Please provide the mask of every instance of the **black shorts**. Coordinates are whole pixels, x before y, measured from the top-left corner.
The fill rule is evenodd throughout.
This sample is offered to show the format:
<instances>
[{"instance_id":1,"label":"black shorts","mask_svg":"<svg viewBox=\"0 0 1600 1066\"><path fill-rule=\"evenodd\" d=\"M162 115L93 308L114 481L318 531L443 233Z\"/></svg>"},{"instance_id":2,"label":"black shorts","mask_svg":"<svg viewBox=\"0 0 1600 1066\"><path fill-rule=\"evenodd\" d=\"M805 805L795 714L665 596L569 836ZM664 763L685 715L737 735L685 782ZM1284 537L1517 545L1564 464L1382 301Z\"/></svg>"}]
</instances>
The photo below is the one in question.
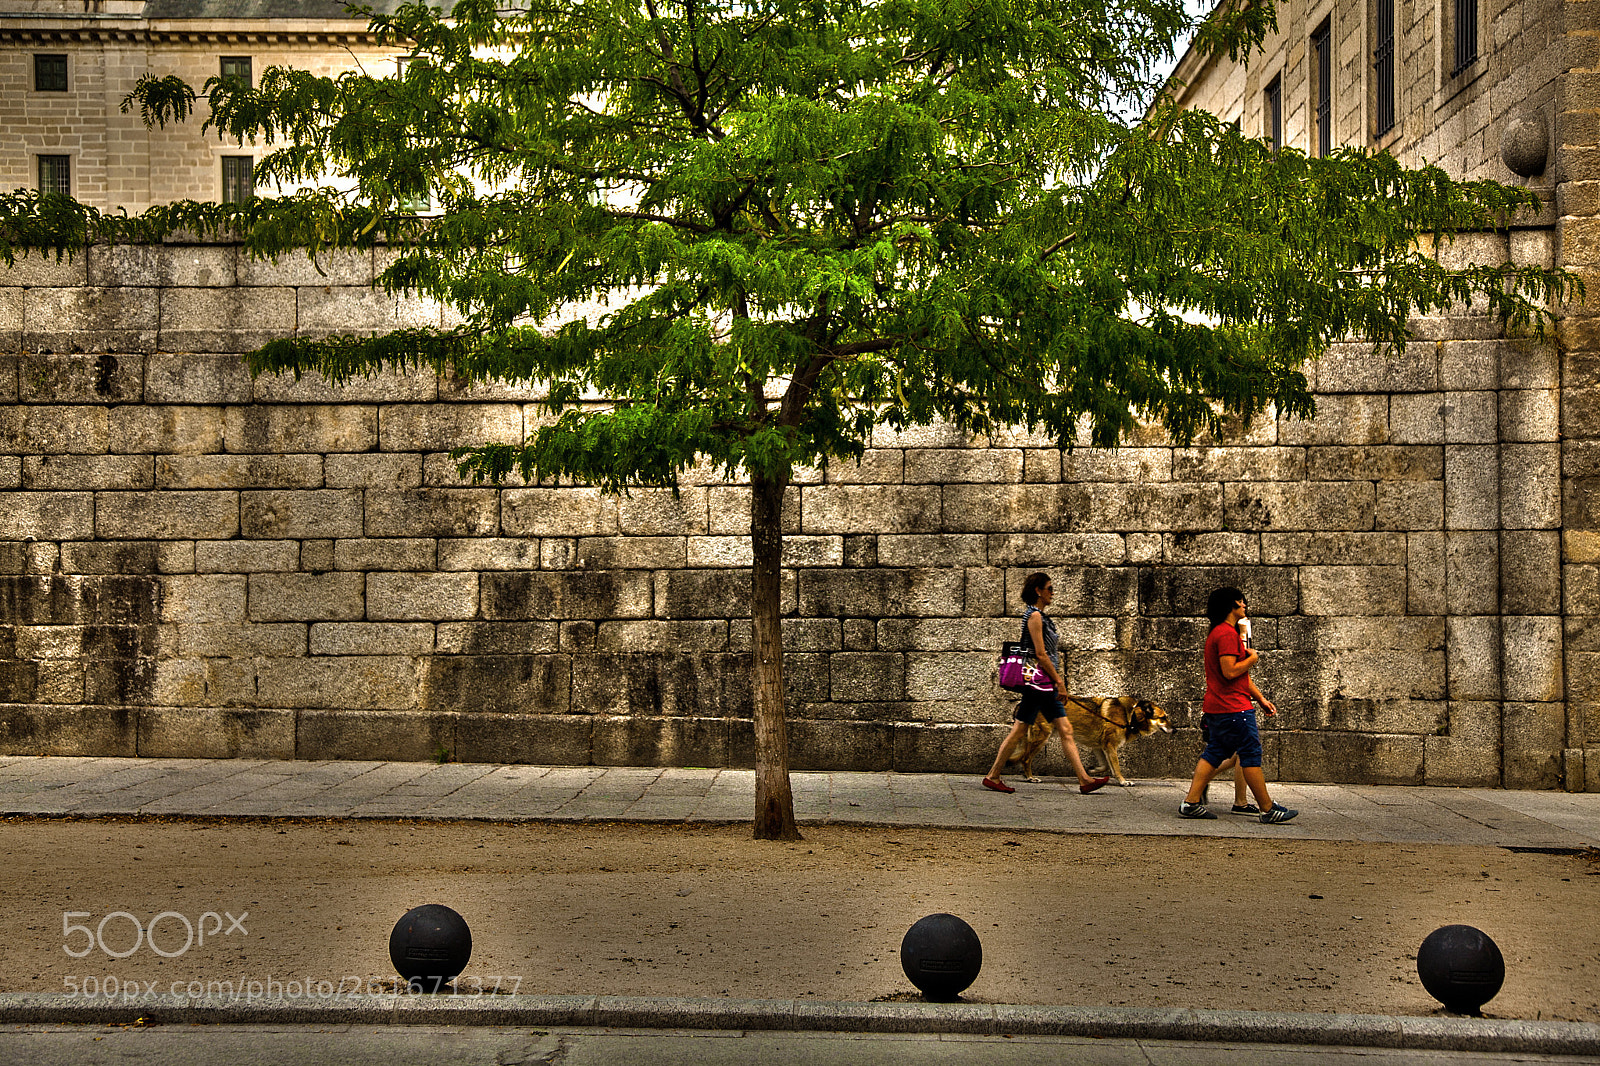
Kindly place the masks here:
<instances>
[{"instance_id":1,"label":"black shorts","mask_svg":"<svg viewBox=\"0 0 1600 1066\"><path fill-rule=\"evenodd\" d=\"M1013 713L1013 719L1029 725L1033 725L1042 713L1046 721L1053 722L1066 714L1064 708L1057 699L1054 692L1045 692L1030 688L1024 688L1022 698Z\"/></svg>"}]
</instances>

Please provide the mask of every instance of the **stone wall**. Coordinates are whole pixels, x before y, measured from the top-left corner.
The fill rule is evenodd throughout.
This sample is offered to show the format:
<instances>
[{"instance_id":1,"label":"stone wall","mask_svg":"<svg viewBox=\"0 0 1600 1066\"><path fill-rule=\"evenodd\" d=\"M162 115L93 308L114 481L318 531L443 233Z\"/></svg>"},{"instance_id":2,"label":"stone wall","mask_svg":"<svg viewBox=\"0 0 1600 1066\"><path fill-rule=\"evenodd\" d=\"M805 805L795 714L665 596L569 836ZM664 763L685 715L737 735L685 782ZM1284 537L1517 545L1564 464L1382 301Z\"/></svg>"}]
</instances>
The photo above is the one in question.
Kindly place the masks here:
<instances>
[{"instance_id":1,"label":"stone wall","mask_svg":"<svg viewBox=\"0 0 1600 1066\"><path fill-rule=\"evenodd\" d=\"M23 259L0 284L0 522L0 751L115 755L500 760L552 763L750 765L747 487L708 475L689 478L678 496L657 490L610 498L587 488L464 484L445 452L459 443L517 440L542 417L534 393L410 374L332 387L316 379L250 378L239 354L273 336L440 321L438 310L375 294L373 257L257 264L226 245L95 249L71 263ZM1181 449L1149 430L1118 451L1062 450L1020 432L981 442L941 427L877 436L863 461L805 473L789 493L784 606L795 767L981 771L1004 732L1008 705L993 684L995 648L1016 633L1019 584L1035 568L1051 571L1072 690L1147 695L1169 709L1179 733L1130 744L1123 763L1138 775L1187 774L1195 759L1204 595L1223 582L1248 591L1264 656L1257 679L1283 713L1266 731L1267 773L1277 779L1583 788L1584 748L1563 692L1561 361L1554 350L1495 338L1478 319L1424 320L1403 358L1340 346L1312 369L1320 413L1313 422L1265 419ZM1509 252L1503 236L1461 250L1489 259ZM1569 551L1593 550L1592 533L1569 533ZM1568 436L1593 420L1567 409ZM1568 487L1568 519L1589 506Z\"/></svg>"}]
</instances>

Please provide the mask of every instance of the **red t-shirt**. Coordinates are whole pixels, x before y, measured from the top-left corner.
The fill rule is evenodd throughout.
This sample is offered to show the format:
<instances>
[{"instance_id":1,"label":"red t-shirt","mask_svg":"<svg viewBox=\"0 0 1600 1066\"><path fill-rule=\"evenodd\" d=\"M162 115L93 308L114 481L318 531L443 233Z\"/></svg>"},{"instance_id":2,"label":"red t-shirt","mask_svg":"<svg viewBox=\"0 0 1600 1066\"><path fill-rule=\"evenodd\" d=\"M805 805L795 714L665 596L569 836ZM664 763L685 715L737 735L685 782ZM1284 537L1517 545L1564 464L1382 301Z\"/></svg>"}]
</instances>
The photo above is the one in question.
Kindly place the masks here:
<instances>
[{"instance_id":1,"label":"red t-shirt","mask_svg":"<svg viewBox=\"0 0 1600 1066\"><path fill-rule=\"evenodd\" d=\"M1204 652L1206 683L1203 711L1209 714L1235 713L1249 711L1253 708L1247 672L1230 681L1221 673L1220 658L1223 654L1234 656L1237 662L1248 654L1235 627L1224 622L1213 627L1206 640Z\"/></svg>"}]
</instances>

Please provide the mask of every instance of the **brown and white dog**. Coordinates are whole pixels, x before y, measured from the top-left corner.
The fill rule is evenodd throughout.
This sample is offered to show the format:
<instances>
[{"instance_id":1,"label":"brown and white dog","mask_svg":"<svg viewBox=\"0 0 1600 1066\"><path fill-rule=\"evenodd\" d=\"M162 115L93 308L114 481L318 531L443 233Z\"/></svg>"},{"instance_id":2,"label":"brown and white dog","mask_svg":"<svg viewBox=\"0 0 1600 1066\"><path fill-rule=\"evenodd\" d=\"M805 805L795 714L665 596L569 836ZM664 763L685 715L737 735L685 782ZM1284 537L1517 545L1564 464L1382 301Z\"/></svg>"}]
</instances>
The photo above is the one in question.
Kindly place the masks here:
<instances>
[{"instance_id":1,"label":"brown and white dog","mask_svg":"<svg viewBox=\"0 0 1600 1066\"><path fill-rule=\"evenodd\" d=\"M1080 754L1086 758L1091 750L1099 751L1120 786L1131 786L1133 782L1123 777L1116 755L1121 745L1134 737L1147 736L1158 731L1168 733L1173 731L1165 711L1151 701L1128 696L1112 697L1080 697L1068 695L1062 699ZM1020 751L1012 760L1021 764L1021 773L1028 781L1039 781L1032 773L1031 760L1047 743L1055 732L1054 726L1041 715L1029 727Z\"/></svg>"}]
</instances>

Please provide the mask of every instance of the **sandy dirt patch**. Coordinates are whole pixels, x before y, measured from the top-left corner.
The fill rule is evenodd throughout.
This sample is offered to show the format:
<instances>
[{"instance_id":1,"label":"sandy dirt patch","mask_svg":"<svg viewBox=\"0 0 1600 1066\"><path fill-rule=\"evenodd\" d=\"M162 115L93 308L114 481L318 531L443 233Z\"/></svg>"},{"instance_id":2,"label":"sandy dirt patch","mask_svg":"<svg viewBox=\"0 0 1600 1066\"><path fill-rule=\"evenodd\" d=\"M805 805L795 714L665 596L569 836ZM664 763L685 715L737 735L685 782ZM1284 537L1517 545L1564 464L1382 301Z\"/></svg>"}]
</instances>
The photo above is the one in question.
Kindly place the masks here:
<instances>
[{"instance_id":1,"label":"sandy dirt patch","mask_svg":"<svg viewBox=\"0 0 1600 1066\"><path fill-rule=\"evenodd\" d=\"M7 871L0 885L7 935L0 939L0 991L47 993L186 987L189 982L309 982L327 990L393 980L386 940L397 918L415 904L443 902L467 917L475 945L461 988L542 993L877 1000L915 996L898 963L900 938L918 917L943 910L964 917L983 938L984 966L968 1000L1027 1004L1205 1007L1425 1015L1437 1007L1415 977L1415 950L1429 931L1450 922L1476 925L1496 938L1509 974L1488 1016L1600 1022L1600 865L1586 855L1517 854L1495 847L1359 844L1258 840L1066 835L1032 832L813 827L800 845L753 841L745 827L99 820L0 820ZM133 929L164 911L200 924L205 913L248 918L183 950L186 926L174 915L158 923L154 947ZM90 953L84 931L64 936L64 923L101 929Z\"/></svg>"}]
</instances>

